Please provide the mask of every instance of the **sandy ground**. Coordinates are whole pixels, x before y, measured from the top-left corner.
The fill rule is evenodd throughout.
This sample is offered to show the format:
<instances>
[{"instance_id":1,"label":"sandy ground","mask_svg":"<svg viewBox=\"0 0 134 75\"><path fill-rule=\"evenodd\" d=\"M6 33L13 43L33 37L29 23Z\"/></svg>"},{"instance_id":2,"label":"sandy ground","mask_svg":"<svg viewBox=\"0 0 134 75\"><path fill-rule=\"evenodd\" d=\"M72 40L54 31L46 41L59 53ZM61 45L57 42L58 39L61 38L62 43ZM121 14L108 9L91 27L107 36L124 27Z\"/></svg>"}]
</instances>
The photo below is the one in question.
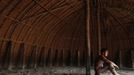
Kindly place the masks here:
<instances>
[{"instance_id":1,"label":"sandy ground","mask_svg":"<svg viewBox=\"0 0 134 75\"><path fill-rule=\"evenodd\" d=\"M87 75L85 74L86 72L86 71L84 67L46 67L48 68L43 68L29 69L20 69L6 70L1 69L0 71L0 75ZM134 70L118 70L118 71L120 74L121 75L134 75ZM95 70L91 69L91 75L94 75L94 71ZM107 73L103 74L105 73L101 74L102 75L111 75L113 74Z\"/></svg>"}]
</instances>

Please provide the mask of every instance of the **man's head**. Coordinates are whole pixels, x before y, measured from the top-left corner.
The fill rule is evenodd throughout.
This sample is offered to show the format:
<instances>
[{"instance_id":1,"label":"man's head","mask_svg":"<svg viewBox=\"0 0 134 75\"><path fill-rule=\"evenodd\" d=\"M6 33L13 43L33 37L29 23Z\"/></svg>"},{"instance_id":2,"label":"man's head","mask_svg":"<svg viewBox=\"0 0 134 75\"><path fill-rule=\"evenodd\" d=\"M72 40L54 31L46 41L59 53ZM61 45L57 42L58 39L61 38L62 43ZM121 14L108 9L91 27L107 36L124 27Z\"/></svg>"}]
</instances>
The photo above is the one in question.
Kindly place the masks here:
<instances>
[{"instance_id":1,"label":"man's head","mask_svg":"<svg viewBox=\"0 0 134 75\"><path fill-rule=\"evenodd\" d=\"M102 48L100 52L101 52L101 55L106 56L108 56L108 49L104 48Z\"/></svg>"}]
</instances>

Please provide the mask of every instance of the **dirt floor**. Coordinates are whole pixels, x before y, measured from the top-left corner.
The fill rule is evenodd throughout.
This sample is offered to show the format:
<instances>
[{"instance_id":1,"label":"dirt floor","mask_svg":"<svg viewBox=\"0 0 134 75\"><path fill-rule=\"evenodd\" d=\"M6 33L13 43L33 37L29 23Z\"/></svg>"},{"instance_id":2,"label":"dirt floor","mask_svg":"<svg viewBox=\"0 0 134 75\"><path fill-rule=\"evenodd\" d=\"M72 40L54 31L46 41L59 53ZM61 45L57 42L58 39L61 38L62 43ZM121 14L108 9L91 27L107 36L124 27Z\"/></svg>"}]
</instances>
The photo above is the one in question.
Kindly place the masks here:
<instances>
[{"instance_id":1,"label":"dirt floor","mask_svg":"<svg viewBox=\"0 0 134 75\"><path fill-rule=\"evenodd\" d=\"M1 69L0 71L0 75L87 75L85 74L86 72L86 71L84 67L46 67L48 68L43 68L29 69L15 69L5 70ZM121 75L134 75L134 70L118 70L118 71L120 74ZM91 69L91 75L94 75L94 71L95 70ZM111 75L113 74L107 73L103 74L105 73L101 74L102 75Z\"/></svg>"}]
</instances>

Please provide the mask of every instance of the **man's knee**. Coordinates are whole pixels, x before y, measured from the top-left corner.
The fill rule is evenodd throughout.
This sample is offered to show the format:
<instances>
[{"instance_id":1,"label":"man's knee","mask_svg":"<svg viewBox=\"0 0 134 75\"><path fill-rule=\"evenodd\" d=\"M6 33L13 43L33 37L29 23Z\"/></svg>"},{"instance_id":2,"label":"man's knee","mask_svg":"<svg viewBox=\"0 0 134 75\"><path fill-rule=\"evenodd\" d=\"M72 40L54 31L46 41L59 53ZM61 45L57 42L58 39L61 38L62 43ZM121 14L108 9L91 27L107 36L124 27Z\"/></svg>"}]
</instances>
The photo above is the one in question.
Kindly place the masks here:
<instances>
[{"instance_id":1,"label":"man's knee","mask_svg":"<svg viewBox=\"0 0 134 75\"><path fill-rule=\"evenodd\" d=\"M114 65L111 63L108 64L109 69L115 69Z\"/></svg>"}]
</instances>

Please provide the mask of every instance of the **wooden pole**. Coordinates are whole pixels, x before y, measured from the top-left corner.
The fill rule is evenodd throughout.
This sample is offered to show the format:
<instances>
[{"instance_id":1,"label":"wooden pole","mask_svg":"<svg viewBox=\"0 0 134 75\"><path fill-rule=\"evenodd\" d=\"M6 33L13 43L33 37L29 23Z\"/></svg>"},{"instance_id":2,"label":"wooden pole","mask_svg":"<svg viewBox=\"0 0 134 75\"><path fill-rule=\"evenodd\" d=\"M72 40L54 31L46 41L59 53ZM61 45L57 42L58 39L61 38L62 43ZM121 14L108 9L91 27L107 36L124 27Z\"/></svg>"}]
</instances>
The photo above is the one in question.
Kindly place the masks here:
<instances>
[{"instance_id":1,"label":"wooden pole","mask_svg":"<svg viewBox=\"0 0 134 75\"><path fill-rule=\"evenodd\" d=\"M95 8L97 12L96 15L97 13L97 19L98 31L98 46L99 50L101 50L101 27L100 23L101 25L100 20L100 8L101 10L100 4L100 0L96 0L97 4L97 8ZM99 52L100 55L100 51Z\"/></svg>"},{"instance_id":2,"label":"wooden pole","mask_svg":"<svg viewBox=\"0 0 134 75\"><path fill-rule=\"evenodd\" d=\"M86 8L87 6L86 13L86 17L87 15L86 20L86 30L87 36L86 34L87 38L86 36L87 40L87 60L86 71L86 75L91 75L90 72L90 65L91 67L90 58L90 49L91 51L90 46L90 20L91 22L90 17L90 4L91 0L86 0L86 6L87 4Z\"/></svg>"},{"instance_id":3,"label":"wooden pole","mask_svg":"<svg viewBox=\"0 0 134 75\"><path fill-rule=\"evenodd\" d=\"M134 51L132 50L131 49L131 53L132 63L132 68L134 68Z\"/></svg>"}]
</instances>

